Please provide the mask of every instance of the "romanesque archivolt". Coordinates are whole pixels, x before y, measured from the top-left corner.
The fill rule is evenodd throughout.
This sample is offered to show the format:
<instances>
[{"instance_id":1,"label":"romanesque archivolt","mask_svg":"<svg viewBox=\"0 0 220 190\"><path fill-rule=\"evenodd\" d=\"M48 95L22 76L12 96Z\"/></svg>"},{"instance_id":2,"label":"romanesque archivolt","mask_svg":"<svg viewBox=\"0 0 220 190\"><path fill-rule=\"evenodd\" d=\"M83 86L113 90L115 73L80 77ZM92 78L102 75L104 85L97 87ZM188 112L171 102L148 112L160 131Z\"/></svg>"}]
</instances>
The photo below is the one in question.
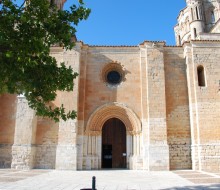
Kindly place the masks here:
<instances>
[{"instance_id":1,"label":"romanesque archivolt","mask_svg":"<svg viewBox=\"0 0 220 190\"><path fill-rule=\"evenodd\" d=\"M88 122L87 125L85 133L88 135L93 135L98 136L96 135L101 135L103 124L109 119L113 118L117 118L121 120L125 125L127 132L131 134L132 135L141 133L141 124L140 120L134 112L129 108L122 104L114 102L115 103L109 103L104 105L100 107L96 110L93 113L90 117Z\"/></svg>"}]
</instances>

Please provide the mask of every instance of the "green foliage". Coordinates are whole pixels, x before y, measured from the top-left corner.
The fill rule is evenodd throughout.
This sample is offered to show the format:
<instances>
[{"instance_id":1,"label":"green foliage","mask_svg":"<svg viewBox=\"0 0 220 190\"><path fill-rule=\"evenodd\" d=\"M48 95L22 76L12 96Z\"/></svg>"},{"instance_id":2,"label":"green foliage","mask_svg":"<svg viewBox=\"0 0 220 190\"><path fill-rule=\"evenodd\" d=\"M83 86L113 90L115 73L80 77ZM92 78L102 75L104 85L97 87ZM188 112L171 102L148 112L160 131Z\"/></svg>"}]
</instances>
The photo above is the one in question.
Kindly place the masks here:
<instances>
[{"instance_id":1,"label":"green foliage","mask_svg":"<svg viewBox=\"0 0 220 190\"><path fill-rule=\"evenodd\" d=\"M53 45L60 45L67 50L72 48L75 44L70 40L75 34L76 30L75 27L80 21L87 18L91 10L85 8L83 2L79 0L78 4L70 7L70 11L64 10L58 10L56 6L49 3L48 0L29 0L24 7L24 3L20 7L14 2L10 0L0 0L0 94L6 93L17 94L24 94L28 101L30 107L36 110L37 115L51 118L58 122L61 117L64 120L76 118L76 111L65 112L64 106L54 108L49 104L56 99L56 91L72 91L74 86L73 80L78 76L70 67L66 67L64 63L58 65L57 61L52 57L50 55L50 47Z\"/></svg>"}]
</instances>

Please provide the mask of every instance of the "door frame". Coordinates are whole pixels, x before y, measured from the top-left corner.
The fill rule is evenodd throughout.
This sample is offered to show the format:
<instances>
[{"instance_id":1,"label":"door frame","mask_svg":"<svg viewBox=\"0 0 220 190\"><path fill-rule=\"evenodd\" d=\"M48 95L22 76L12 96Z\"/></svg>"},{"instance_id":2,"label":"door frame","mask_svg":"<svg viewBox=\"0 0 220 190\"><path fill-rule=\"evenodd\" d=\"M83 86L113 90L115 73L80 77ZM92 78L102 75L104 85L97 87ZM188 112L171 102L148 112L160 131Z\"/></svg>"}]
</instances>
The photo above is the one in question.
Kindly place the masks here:
<instances>
[{"instance_id":1,"label":"door frame","mask_svg":"<svg viewBox=\"0 0 220 190\"><path fill-rule=\"evenodd\" d=\"M103 147L104 145L108 145L108 142L107 144L103 144L103 132L104 128L106 131L106 127L112 127L110 126L105 126L107 122L114 119L120 121L121 123L120 127L124 128L123 130L123 134L121 135L125 135L125 137L124 141L122 145L122 147L124 147L126 152L125 153L126 155L125 156L121 158L124 161L120 161L120 159L118 160L124 164L125 166L120 168L119 166L118 169L124 169L128 168L128 148L127 144L128 140L128 136L127 129L124 123L124 122L117 118L113 117L114 118L111 118L105 121L102 127L101 140L101 168L104 169L106 169L103 166L104 159L103 156L104 158L103 151ZM112 158L112 163L113 165L114 164L113 161L113 155L114 153L111 154ZM114 148L114 143L112 143L111 146L112 146L112 150L114 149L113 146ZM119 152L123 155L124 150L123 152L122 150L122 152ZM112 168L114 168L114 166L112 165ZM117 132L117 129L116 130Z\"/></svg>"}]
</instances>

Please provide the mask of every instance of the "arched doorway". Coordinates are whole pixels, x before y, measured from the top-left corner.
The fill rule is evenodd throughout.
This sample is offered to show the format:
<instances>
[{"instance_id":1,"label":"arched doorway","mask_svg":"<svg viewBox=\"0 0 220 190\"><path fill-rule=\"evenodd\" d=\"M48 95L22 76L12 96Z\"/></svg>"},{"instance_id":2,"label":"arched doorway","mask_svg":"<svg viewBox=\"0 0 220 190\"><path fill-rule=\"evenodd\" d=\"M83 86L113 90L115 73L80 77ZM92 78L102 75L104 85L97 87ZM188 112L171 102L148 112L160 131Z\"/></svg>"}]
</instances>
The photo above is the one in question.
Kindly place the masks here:
<instances>
[{"instance_id":1,"label":"arched doorway","mask_svg":"<svg viewBox=\"0 0 220 190\"><path fill-rule=\"evenodd\" d=\"M105 129L107 125L108 121L112 119L119 122L124 127L123 130L124 138L126 135L125 142L125 152L117 154L121 156L124 153L127 155L124 154L123 159L125 164L121 166L120 165L116 167L114 164L114 159L118 160L112 155L112 163L111 168L126 168L133 169L137 168L136 165L141 163L137 163L137 158L140 154L141 146L141 135L142 131L141 124L140 120L133 110L121 103L114 102L112 103L104 104L95 110L91 115L87 123L86 129L84 133L85 135L82 146L83 148L83 153L78 155L78 160L81 160L83 162L79 162L77 167L80 169L99 169L104 168L103 163L103 146L105 143L105 135L103 135L103 131L105 134ZM121 134L118 131L117 134ZM112 148L114 150L114 144ZM79 144L83 142L81 141Z\"/></svg>"},{"instance_id":2,"label":"arched doorway","mask_svg":"<svg viewBox=\"0 0 220 190\"><path fill-rule=\"evenodd\" d=\"M104 123L102 130L102 168L126 168L126 162L127 158L126 149L126 128L123 122L120 120L116 118L111 118Z\"/></svg>"}]
</instances>

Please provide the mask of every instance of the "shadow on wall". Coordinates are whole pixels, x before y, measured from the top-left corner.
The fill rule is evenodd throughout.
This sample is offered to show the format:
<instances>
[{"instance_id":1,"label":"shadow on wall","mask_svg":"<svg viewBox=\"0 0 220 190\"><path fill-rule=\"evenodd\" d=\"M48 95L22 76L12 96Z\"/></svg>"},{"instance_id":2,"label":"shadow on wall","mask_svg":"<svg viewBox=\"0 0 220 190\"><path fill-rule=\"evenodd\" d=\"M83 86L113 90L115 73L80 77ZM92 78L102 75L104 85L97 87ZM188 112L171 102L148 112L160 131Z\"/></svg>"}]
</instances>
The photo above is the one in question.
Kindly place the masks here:
<instances>
[{"instance_id":1,"label":"shadow on wall","mask_svg":"<svg viewBox=\"0 0 220 190\"><path fill-rule=\"evenodd\" d=\"M185 60L182 53L179 53L179 49L176 49L176 53L173 53L174 50L167 49L165 52L165 82L166 104L167 138L169 147L170 167L171 170L186 169L192 169L191 146L191 134L190 125L189 108L188 91L187 82L186 65Z\"/></svg>"},{"instance_id":2,"label":"shadow on wall","mask_svg":"<svg viewBox=\"0 0 220 190\"><path fill-rule=\"evenodd\" d=\"M0 144L0 168L11 168L12 158L12 144Z\"/></svg>"},{"instance_id":3,"label":"shadow on wall","mask_svg":"<svg viewBox=\"0 0 220 190\"><path fill-rule=\"evenodd\" d=\"M37 169L55 169L56 157L56 152L58 141L58 135L59 123L55 123L55 122L47 118L38 118L36 136L36 140L35 144L36 148L36 151L34 159L34 168Z\"/></svg>"},{"instance_id":4,"label":"shadow on wall","mask_svg":"<svg viewBox=\"0 0 220 190\"><path fill-rule=\"evenodd\" d=\"M81 57L80 67L78 111L78 120L83 123L78 130L78 135L84 135L86 130L91 127L88 121L95 112L102 106L117 102L125 105L134 110L135 113L139 111L141 99L138 95L140 94L139 85L140 77L139 56L139 51L138 47L135 47L131 50L125 47L90 47L86 55ZM78 154L78 169L86 169L90 168L95 169L101 168L102 144L97 144L95 149L91 142L98 142L99 137L101 140L101 135L100 133L105 121L112 118L117 118L113 109L109 111L106 109L109 113L107 117L103 119L103 125L98 125L100 126L99 130L93 130L98 134L89 136L89 142L87 146L82 145L87 143L87 137L83 137L81 142ZM106 151L111 152L109 147ZM100 112L101 116L104 112ZM116 110L118 115L119 111ZM99 119L98 122L100 124Z\"/></svg>"},{"instance_id":5,"label":"shadow on wall","mask_svg":"<svg viewBox=\"0 0 220 190\"><path fill-rule=\"evenodd\" d=\"M207 190L220 189L220 184L215 184L211 185L207 185L207 186L205 185L191 186L175 187L163 189L161 190L172 190L170 189L175 190Z\"/></svg>"},{"instance_id":6,"label":"shadow on wall","mask_svg":"<svg viewBox=\"0 0 220 190\"><path fill-rule=\"evenodd\" d=\"M101 52L101 49L99 53L92 53L88 55L87 60L82 61L81 65L80 76L80 83L79 102L80 102L78 115L78 119L87 121L92 113L99 107L107 103L114 102L120 102L133 103L135 106L135 96L128 96L128 94L134 92L136 87L134 78L135 78L137 74L135 71L131 71L133 62L131 62L132 56L126 60L122 59L127 56L122 56L123 54L126 55L126 52L122 52L120 56L112 57Z\"/></svg>"},{"instance_id":7,"label":"shadow on wall","mask_svg":"<svg viewBox=\"0 0 220 190\"><path fill-rule=\"evenodd\" d=\"M11 168L12 158L12 146L14 143L15 123L16 108L16 104L17 100L16 95L5 94L0 96L0 168Z\"/></svg>"}]
</instances>

